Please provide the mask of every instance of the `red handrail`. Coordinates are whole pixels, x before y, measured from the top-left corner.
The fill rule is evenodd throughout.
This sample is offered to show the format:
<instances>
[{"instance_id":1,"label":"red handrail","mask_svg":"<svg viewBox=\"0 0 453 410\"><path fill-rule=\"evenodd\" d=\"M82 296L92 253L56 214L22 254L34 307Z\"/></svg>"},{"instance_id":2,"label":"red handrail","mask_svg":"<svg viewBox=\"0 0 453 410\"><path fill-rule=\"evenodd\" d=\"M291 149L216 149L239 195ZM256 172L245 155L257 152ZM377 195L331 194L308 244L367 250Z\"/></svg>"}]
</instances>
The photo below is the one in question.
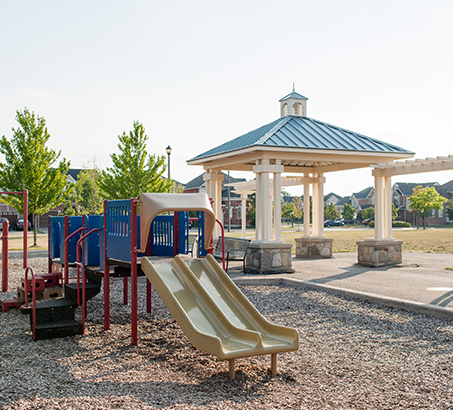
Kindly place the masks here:
<instances>
[{"instance_id":1,"label":"red handrail","mask_svg":"<svg viewBox=\"0 0 453 410\"><path fill-rule=\"evenodd\" d=\"M86 227L83 227L79 228L71 234L69 235L65 238L64 247L64 265L65 269L64 274L64 283L68 284L68 278L69 266L68 268L69 262L69 239L81 231L83 231L87 229Z\"/></svg>"},{"instance_id":2,"label":"red handrail","mask_svg":"<svg viewBox=\"0 0 453 410\"><path fill-rule=\"evenodd\" d=\"M8 279L9 257L9 221L5 220L2 224L2 238L1 236L2 242L2 292L8 292Z\"/></svg>"},{"instance_id":3,"label":"red handrail","mask_svg":"<svg viewBox=\"0 0 453 410\"><path fill-rule=\"evenodd\" d=\"M76 255L77 275L77 303L79 307L80 305L80 299L79 272L79 266L80 262L79 257L79 247L80 243L84 241L84 239L93 233L93 232L100 231L100 229L98 228L94 228L84 235L77 241L76 248Z\"/></svg>"},{"instance_id":4,"label":"red handrail","mask_svg":"<svg viewBox=\"0 0 453 410\"><path fill-rule=\"evenodd\" d=\"M33 340L36 341L36 277L34 272L32 268L28 266L25 271L25 307L28 308L28 271L31 271L32 281L32 324L33 322L32 328Z\"/></svg>"}]
</instances>

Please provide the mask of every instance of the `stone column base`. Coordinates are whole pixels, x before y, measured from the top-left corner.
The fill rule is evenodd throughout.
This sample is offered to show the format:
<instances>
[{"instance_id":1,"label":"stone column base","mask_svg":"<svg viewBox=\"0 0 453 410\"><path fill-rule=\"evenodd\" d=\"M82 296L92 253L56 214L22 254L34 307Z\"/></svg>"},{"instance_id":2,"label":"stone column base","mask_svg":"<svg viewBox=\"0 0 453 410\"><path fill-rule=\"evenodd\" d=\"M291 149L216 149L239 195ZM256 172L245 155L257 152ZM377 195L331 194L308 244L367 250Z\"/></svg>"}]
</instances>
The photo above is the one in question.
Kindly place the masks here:
<instances>
[{"instance_id":1,"label":"stone column base","mask_svg":"<svg viewBox=\"0 0 453 410\"><path fill-rule=\"evenodd\" d=\"M299 238L295 238L296 246L296 258L332 258L332 252L333 238L303 237Z\"/></svg>"},{"instance_id":2,"label":"stone column base","mask_svg":"<svg viewBox=\"0 0 453 410\"><path fill-rule=\"evenodd\" d=\"M248 247L245 262L245 273L261 274L270 273L291 273L295 271L292 268L292 254L291 256L292 245L285 243L275 243L271 242L265 243L255 242L251 242Z\"/></svg>"},{"instance_id":3,"label":"stone column base","mask_svg":"<svg viewBox=\"0 0 453 410\"><path fill-rule=\"evenodd\" d=\"M358 248L358 261L359 265L376 267L394 265L402 262L402 246L403 242L401 241L385 239L381 240L370 239L366 239L363 241L357 242Z\"/></svg>"}]
</instances>

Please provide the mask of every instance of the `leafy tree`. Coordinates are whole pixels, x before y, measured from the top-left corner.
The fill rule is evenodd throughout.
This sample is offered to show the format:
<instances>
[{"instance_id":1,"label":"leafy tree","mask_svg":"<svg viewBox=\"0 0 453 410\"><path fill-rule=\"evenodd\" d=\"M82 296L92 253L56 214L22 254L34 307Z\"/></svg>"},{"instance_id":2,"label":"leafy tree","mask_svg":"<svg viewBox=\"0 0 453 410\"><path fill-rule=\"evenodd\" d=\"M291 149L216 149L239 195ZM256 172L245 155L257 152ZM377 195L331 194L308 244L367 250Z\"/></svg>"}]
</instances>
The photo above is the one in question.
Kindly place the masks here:
<instances>
[{"instance_id":1,"label":"leafy tree","mask_svg":"<svg viewBox=\"0 0 453 410\"><path fill-rule=\"evenodd\" d=\"M249 209L246 215L247 220L251 222L249 223L254 227L255 227L256 213L256 193L254 193L249 196L250 203L249 201Z\"/></svg>"},{"instance_id":2,"label":"leafy tree","mask_svg":"<svg viewBox=\"0 0 453 410\"><path fill-rule=\"evenodd\" d=\"M281 213L282 218L285 218L290 219L292 214L293 212L294 214L294 205L291 201L291 203L283 201L282 200Z\"/></svg>"},{"instance_id":3,"label":"leafy tree","mask_svg":"<svg viewBox=\"0 0 453 410\"><path fill-rule=\"evenodd\" d=\"M34 246L37 246L37 216L45 213L62 203L73 191L73 186L67 183L67 173L71 163L64 158L56 164L56 168L52 168L61 154L46 146L50 136L47 129L45 119L34 114L26 108L22 111L16 111L16 119L19 125L17 129L12 129L13 135L10 141L3 136L0 140L0 153L4 155L4 163L0 163L0 188L6 191L22 191L28 188L29 194L29 211L34 213ZM11 195L2 199L3 202L16 208L19 212L23 214L23 197ZM24 220L28 220L28 215L24 215Z\"/></svg>"},{"instance_id":4,"label":"leafy tree","mask_svg":"<svg viewBox=\"0 0 453 410\"><path fill-rule=\"evenodd\" d=\"M302 205L302 201L301 197L295 197L292 202L294 210L294 217L296 218L300 221L302 219L303 215Z\"/></svg>"},{"instance_id":5,"label":"leafy tree","mask_svg":"<svg viewBox=\"0 0 453 410\"><path fill-rule=\"evenodd\" d=\"M395 221L397 219L398 215L398 209L394 204L392 201L392 221Z\"/></svg>"},{"instance_id":6,"label":"leafy tree","mask_svg":"<svg viewBox=\"0 0 453 410\"><path fill-rule=\"evenodd\" d=\"M453 220L453 196L449 201L447 205L446 210L447 215L450 220Z\"/></svg>"},{"instance_id":7,"label":"leafy tree","mask_svg":"<svg viewBox=\"0 0 453 410\"><path fill-rule=\"evenodd\" d=\"M325 220L326 219L331 220L335 220L339 215L337 210L334 204L332 202L329 206L325 206L324 213Z\"/></svg>"},{"instance_id":8,"label":"leafy tree","mask_svg":"<svg viewBox=\"0 0 453 410\"><path fill-rule=\"evenodd\" d=\"M91 215L103 213L103 199L100 192L98 181L101 172L94 162L88 162L85 168L79 173L75 188L76 193L75 200L75 205L78 213Z\"/></svg>"},{"instance_id":9,"label":"leafy tree","mask_svg":"<svg viewBox=\"0 0 453 410\"><path fill-rule=\"evenodd\" d=\"M346 203L343 208L342 217L346 220L353 220L354 218L355 210L351 205Z\"/></svg>"},{"instance_id":10,"label":"leafy tree","mask_svg":"<svg viewBox=\"0 0 453 410\"><path fill-rule=\"evenodd\" d=\"M428 215L431 210L436 209L442 209L443 203L447 201L447 199L443 197L438 193L434 187L423 188L420 184L413 189L413 195L409 199L410 203L408 208L416 212L423 220L423 227L425 230L425 219Z\"/></svg>"},{"instance_id":11,"label":"leafy tree","mask_svg":"<svg viewBox=\"0 0 453 410\"><path fill-rule=\"evenodd\" d=\"M166 168L164 155L160 156L147 154L146 143L148 139L143 126L140 122L136 121L133 124L133 130L126 134L126 132L119 136L119 142L118 146L120 154L111 154L113 167L101 171L98 181L102 196L107 199L125 199L133 197L139 197L140 193L167 192L173 187L173 181L165 179L163 175Z\"/></svg>"},{"instance_id":12,"label":"leafy tree","mask_svg":"<svg viewBox=\"0 0 453 410\"><path fill-rule=\"evenodd\" d=\"M362 220L368 219L373 217L374 215L374 207L369 207L361 211L361 216Z\"/></svg>"}]
</instances>

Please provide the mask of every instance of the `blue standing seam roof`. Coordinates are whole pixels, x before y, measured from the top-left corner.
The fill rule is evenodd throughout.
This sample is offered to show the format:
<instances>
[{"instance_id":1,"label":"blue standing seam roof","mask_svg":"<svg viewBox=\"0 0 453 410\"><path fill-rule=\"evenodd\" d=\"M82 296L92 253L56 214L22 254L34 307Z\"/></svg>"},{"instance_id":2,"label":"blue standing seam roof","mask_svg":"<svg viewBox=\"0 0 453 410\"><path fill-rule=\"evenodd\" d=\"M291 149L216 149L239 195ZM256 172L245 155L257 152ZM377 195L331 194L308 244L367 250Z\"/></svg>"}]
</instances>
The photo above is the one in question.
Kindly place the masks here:
<instances>
[{"instance_id":1,"label":"blue standing seam roof","mask_svg":"<svg viewBox=\"0 0 453 410\"><path fill-rule=\"evenodd\" d=\"M377 140L355 132L317 120L306 117L288 116L279 119L207 151L189 160L197 160L255 146L282 147L288 148L319 149L345 151L354 151L378 153L390 153L413 154L413 152L385 142Z\"/></svg>"}]
</instances>

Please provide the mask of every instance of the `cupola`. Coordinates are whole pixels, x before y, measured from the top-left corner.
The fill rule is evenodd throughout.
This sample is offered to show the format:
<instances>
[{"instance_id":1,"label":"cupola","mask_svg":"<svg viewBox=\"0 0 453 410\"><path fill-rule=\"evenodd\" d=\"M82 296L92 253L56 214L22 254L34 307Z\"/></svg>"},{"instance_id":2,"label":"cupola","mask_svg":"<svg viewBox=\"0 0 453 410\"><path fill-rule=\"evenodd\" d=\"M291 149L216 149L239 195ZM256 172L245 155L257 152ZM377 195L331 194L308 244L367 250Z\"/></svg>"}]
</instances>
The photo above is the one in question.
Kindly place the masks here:
<instances>
[{"instance_id":1,"label":"cupola","mask_svg":"<svg viewBox=\"0 0 453 410\"><path fill-rule=\"evenodd\" d=\"M307 100L309 99L295 92L295 88L293 84L293 89L291 93L279 100L280 104L280 108L281 118L289 115L302 117L306 117L307 109Z\"/></svg>"}]
</instances>

